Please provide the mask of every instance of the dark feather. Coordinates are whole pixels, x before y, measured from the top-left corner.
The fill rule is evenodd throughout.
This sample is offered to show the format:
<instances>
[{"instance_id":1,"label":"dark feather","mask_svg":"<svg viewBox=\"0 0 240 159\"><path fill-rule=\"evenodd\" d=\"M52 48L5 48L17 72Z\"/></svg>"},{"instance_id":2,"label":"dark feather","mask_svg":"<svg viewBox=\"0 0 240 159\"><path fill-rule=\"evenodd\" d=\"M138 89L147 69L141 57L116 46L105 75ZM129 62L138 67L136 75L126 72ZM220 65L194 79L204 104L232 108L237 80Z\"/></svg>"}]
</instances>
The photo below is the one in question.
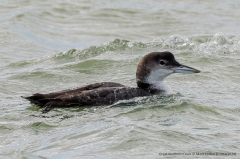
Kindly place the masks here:
<instances>
[{"instance_id":1,"label":"dark feather","mask_svg":"<svg viewBox=\"0 0 240 159\"><path fill-rule=\"evenodd\" d=\"M100 103L113 103L111 102L105 102L108 100L102 98L110 98L112 97L107 97L109 90L105 90L102 88L119 88L117 87L125 88L125 86L118 83L110 82L102 82L104 83L99 83L91 84L86 86L71 90L67 90L45 94L36 93L31 96L27 97L22 97L37 105L45 108L43 112L47 112L51 110L52 108L57 107L68 107L72 106L91 105L100 105ZM98 91L102 89L104 90L102 91ZM94 91L98 90L97 93Z\"/></svg>"}]
</instances>

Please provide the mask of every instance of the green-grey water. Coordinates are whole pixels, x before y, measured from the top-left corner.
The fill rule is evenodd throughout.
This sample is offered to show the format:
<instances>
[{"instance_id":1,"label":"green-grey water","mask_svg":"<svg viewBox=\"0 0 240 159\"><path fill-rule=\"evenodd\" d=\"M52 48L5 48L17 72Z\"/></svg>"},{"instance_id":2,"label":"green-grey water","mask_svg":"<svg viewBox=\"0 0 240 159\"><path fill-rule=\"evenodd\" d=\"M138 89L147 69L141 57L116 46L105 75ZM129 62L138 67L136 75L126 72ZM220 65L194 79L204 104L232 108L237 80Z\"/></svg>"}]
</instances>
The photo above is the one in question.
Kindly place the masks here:
<instances>
[{"instance_id":1,"label":"green-grey water","mask_svg":"<svg viewBox=\"0 0 240 159\"><path fill-rule=\"evenodd\" d=\"M103 0L99 1L75 1L47 0L43 1L17 0L1 0L0 5L0 44L1 48L0 55L0 158L21 158L25 159L40 158L59 159L74 158L239 158L240 150L240 107L240 75L239 71L240 65L240 2L236 0L226 1L207 0L203 1L178 1L174 0L168 1L138 1L134 0L124 1ZM21 98L36 92L44 93L78 87L88 84L105 81L117 82L136 88L135 77L136 67L143 56L152 51L171 51L180 63L199 69L202 73L189 75L177 74L171 75L166 80L166 84L174 91L172 95L141 98L129 101L122 101L110 106L90 107L56 108L44 115L41 114L42 109ZM163 156L162 153L191 153L191 155L185 155L179 154ZM222 156L209 155L213 153L230 153ZM208 155L196 155L196 153L208 153Z\"/></svg>"}]
</instances>

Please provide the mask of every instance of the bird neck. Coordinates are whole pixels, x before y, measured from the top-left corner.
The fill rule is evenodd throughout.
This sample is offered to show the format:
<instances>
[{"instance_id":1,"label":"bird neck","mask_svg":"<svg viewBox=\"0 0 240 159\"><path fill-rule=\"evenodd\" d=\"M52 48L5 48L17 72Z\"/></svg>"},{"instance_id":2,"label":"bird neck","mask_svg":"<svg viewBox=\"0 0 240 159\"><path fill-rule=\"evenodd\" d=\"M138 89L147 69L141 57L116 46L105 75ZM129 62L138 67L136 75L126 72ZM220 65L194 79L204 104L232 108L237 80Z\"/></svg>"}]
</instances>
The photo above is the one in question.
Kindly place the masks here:
<instances>
[{"instance_id":1,"label":"bird neck","mask_svg":"<svg viewBox=\"0 0 240 159\"><path fill-rule=\"evenodd\" d=\"M161 81L150 83L143 81L138 80L137 83L138 87L144 89L148 91L152 94L171 94L172 92L170 88L166 85L165 84L163 81Z\"/></svg>"}]
</instances>

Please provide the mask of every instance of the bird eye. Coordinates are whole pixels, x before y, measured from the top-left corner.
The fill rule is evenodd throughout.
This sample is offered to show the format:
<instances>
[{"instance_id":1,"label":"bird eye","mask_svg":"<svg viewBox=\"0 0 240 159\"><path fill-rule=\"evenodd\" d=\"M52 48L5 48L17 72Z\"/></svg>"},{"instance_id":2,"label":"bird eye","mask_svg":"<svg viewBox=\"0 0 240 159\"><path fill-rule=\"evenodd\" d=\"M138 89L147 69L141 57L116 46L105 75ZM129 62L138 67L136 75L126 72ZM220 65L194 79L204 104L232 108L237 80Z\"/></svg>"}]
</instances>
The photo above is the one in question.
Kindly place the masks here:
<instances>
[{"instance_id":1,"label":"bird eye","mask_svg":"<svg viewBox=\"0 0 240 159\"><path fill-rule=\"evenodd\" d=\"M165 65L165 62L163 61L158 62L161 64L159 65Z\"/></svg>"}]
</instances>

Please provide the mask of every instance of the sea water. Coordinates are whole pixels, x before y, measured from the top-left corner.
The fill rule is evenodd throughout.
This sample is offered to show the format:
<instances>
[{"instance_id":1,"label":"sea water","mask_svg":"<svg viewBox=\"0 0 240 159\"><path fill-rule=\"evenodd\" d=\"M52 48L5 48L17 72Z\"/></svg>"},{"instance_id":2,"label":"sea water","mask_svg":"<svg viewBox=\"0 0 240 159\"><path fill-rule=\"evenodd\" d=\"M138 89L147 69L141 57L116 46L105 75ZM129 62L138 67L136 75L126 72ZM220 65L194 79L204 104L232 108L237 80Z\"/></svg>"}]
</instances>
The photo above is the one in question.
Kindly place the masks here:
<instances>
[{"instance_id":1,"label":"sea water","mask_svg":"<svg viewBox=\"0 0 240 159\"><path fill-rule=\"evenodd\" d=\"M0 44L1 48L0 55L0 158L47 158L51 159L82 158L159 158L163 157L174 158L196 157L201 158L210 157L222 158L239 156L240 150L240 90L240 29L240 2L236 0L230 1L218 1L212 0L204 1L190 0L182 1L177 0L167 1L139 1L135 0L123 1L102 0L98 1L77 1L47 0L43 1L19 0L2 0L0 7ZM60 108L56 108L46 114L42 115L42 109L20 97L30 95L34 93L45 93L75 88L88 84L107 81L120 83L132 87L136 87L135 75L137 66L142 57L152 51L169 51L173 53L177 61L183 64L201 70L199 74L174 74L166 78L166 84L173 90L174 94L162 96L155 96L126 101L121 101L111 106Z\"/></svg>"}]
</instances>

